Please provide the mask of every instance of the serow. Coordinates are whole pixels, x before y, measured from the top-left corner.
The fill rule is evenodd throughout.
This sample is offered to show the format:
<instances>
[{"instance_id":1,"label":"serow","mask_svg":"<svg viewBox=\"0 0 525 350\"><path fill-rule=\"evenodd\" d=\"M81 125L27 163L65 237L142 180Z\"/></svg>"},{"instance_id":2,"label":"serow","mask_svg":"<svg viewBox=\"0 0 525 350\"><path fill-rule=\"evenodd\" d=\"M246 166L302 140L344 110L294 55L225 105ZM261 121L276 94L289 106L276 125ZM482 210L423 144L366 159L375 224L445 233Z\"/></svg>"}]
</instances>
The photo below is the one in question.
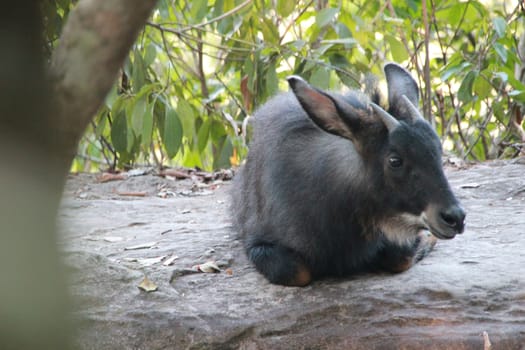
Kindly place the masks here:
<instances>
[{"instance_id":1,"label":"serow","mask_svg":"<svg viewBox=\"0 0 525 350\"><path fill-rule=\"evenodd\" d=\"M419 97L418 84L405 69L393 62L384 66L388 89L388 109L382 109L378 92L367 95L358 91L342 94L323 91L313 87L296 75L287 78L292 92L280 94L268 101L254 114L253 137L245 164L234 181L232 204L233 224L243 240L247 256L257 270L272 283L290 286L305 286L313 280L328 276L346 276L357 273L386 271L395 273L405 271L429 253L438 239L450 239L465 230L465 212L451 190L442 168L442 146L437 134L417 109Z\"/></svg>"}]
</instances>

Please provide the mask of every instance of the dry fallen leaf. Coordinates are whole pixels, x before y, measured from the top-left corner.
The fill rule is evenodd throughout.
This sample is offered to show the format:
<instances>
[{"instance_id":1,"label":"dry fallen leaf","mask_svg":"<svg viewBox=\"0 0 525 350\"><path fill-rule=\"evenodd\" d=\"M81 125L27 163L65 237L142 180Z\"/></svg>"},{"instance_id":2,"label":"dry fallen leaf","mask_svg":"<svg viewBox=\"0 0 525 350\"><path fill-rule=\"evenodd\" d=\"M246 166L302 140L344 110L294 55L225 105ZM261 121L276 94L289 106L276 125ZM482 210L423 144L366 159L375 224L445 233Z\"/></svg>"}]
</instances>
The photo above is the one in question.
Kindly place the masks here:
<instances>
[{"instance_id":1,"label":"dry fallen leaf","mask_svg":"<svg viewBox=\"0 0 525 350\"><path fill-rule=\"evenodd\" d=\"M201 272L208 273L216 273L220 272L220 269L214 261L209 261L203 264L195 265L193 268Z\"/></svg>"},{"instance_id":2,"label":"dry fallen leaf","mask_svg":"<svg viewBox=\"0 0 525 350\"><path fill-rule=\"evenodd\" d=\"M146 242L148 243L139 244L134 246L126 247L125 246L124 250L132 250L147 249L151 248L157 244L157 242Z\"/></svg>"},{"instance_id":3,"label":"dry fallen leaf","mask_svg":"<svg viewBox=\"0 0 525 350\"><path fill-rule=\"evenodd\" d=\"M144 278L138 286L139 289L144 291L147 292L153 292L157 290L158 288L158 286L153 282L146 277L144 277Z\"/></svg>"},{"instance_id":4,"label":"dry fallen leaf","mask_svg":"<svg viewBox=\"0 0 525 350\"><path fill-rule=\"evenodd\" d=\"M164 266L168 266L173 265L174 261L179 258L179 257L175 255L165 260L163 263Z\"/></svg>"},{"instance_id":5,"label":"dry fallen leaf","mask_svg":"<svg viewBox=\"0 0 525 350\"><path fill-rule=\"evenodd\" d=\"M157 195L158 197L163 198L174 197L175 195L175 193L171 191L166 189L162 189Z\"/></svg>"},{"instance_id":6,"label":"dry fallen leaf","mask_svg":"<svg viewBox=\"0 0 525 350\"><path fill-rule=\"evenodd\" d=\"M151 266L159 263L167 257L165 256L158 256L160 257L146 258L125 258L122 260L129 262L136 262L143 266Z\"/></svg>"},{"instance_id":7,"label":"dry fallen leaf","mask_svg":"<svg viewBox=\"0 0 525 350\"><path fill-rule=\"evenodd\" d=\"M183 179L190 178L191 176L188 171L172 169L165 169L158 174L161 176L170 176L174 177L178 179Z\"/></svg>"},{"instance_id":8,"label":"dry fallen leaf","mask_svg":"<svg viewBox=\"0 0 525 350\"><path fill-rule=\"evenodd\" d=\"M229 268L225 270L225 273L230 276L234 275L233 274L233 270L230 268Z\"/></svg>"},{"instance_id":9,"label":"dry fallen leaf","mask_svg":"<svg viewBox=\"0 0 525 350\"><path fill-rule=\"evenodd\" d=\"M104 241L112 243L119 242L123 240L124 239L123 237L113 236L107 236L103 238Z\"/></svg>"},{"instance_id":10,"label":"dry fallen leaf","mask_svg":"<svg viewBox=\"0 0 525 350\"><path fill-rule=\"evenodd\" d=\"M143 191L114 191L117 195L122 196L141 197L145 197L147 194L147 192Z\"/></svg>"},{"instance_id":11,"label":"dry fallen leaf","mask_svg":"<svg viewBox=\"0 0 525 350\"><path fill-rule=\"evenodd\" d=\"M125 180L127 177L126 175L122 174L102 173L101 175L97 177L98 182L103 183L111 181Z\"/></svg>"}]
</instances>

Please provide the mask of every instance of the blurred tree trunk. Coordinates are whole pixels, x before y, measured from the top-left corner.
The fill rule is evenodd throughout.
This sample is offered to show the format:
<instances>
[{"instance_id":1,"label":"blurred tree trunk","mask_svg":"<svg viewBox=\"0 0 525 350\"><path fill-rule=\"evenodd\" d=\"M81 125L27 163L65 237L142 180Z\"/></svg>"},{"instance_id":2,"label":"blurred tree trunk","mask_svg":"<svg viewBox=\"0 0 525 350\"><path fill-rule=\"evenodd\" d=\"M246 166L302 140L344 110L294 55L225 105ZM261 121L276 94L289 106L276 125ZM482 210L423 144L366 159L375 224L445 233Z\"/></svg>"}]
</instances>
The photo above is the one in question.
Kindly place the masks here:
<instances>
[{"instance_id":1,"label":"blurred tree trunk","mask_svg":"<svg viewBox=\"0 0 525 350\"><path fill-rule=\"evenodd\" d=\"M57 103L57 113L52 116L51 123L57 127L56 132L61 145L61 155L69 164L75 155L78 143L85 129L100 106L113 83L139 31L143 26L157 0L92 0L90 1L80 1L75 9L71 13L61 36L59 45L53 54L50 73L54 83L54 96Z\"/></svg>"},{"instance_id":2,"label":"blurred tree trunk","mask_svg":"<svg viewBox=\"0 0 525 350\"><path fill-rule=\"evenodd\" d=\"M71 349L69 341L72 329L67 315L68 305L66 282L56 246L57 232L56 218L62 191L68 169L75 154L78 141L109 90L136 36L157 1L149 0L81 0L72 12L64 29L60 44L53 57L50 71L46 74L42 41L42 21L39 1L22 0L5 2L0 13L0 40L2 47L0 58L0 158L3 166L0 175L0 272L3 281L0 290L0 349Z\"/></svg>"}]
</instances>

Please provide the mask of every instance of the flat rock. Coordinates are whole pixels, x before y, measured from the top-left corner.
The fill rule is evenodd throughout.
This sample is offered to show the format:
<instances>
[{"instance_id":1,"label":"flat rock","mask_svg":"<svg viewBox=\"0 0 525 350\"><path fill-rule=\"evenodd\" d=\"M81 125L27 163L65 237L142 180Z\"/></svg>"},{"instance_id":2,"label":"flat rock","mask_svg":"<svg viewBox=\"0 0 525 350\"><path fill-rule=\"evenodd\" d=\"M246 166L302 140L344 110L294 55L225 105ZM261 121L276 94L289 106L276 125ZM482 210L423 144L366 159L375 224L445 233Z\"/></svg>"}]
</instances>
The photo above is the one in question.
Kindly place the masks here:
<instances>
[{"instance_id":1,"label":"flat rock","mask_svg":"<svg viewBox=\"0 0 525 350\"><path fill-rule=\"evenodd\" d=\"M90 175L70 176L64 195L60 217L64 230L61 246L71 273L71 290L75 301L74 318L78 323L77 345L81 349L434 349L483 349L487 336L495 349L521 349L525 341L525 237L525 165L522 160L480 164L464 169L446 169L451 185L468 212L466 232L450 241L439 241L432 253L409 271L399 274L362 275L344 279L329 279L316 282L305 288L294 288L271 285L255 271L244 256L241 243L232 231L228 210L230 183L220 181L210 184L193 183L191 179L173 181L150 175L138 176L102 184ZM198 273L196 266L212 260L222 270L218 273ZM153 292L145 292L137 288L145 276L159 288Z\"/></svg>"}]
</instances>

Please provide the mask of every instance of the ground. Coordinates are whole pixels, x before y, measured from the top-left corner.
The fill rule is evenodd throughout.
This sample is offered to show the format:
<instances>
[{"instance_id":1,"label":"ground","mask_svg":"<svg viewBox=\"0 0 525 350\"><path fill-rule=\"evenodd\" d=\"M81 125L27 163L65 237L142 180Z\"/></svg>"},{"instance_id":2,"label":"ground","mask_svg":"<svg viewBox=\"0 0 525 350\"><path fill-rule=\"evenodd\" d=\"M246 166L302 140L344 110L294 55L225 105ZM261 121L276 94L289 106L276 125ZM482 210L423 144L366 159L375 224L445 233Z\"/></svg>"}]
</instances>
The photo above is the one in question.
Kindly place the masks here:
<instances>
[{"instance_id":1,"label":"ground","mask_svg":"<svg viewBox=\"0 0 525 350\"><path fill-rule=\"evenodd\" d=\"M451 185L467 211L467 227L465 233L449 241L439 241L435 249L427 258L405 273L355 276L350 278L322 280L302 289L270 285L245 259L240 241L232 231L228 210L229 172L216 174L203 183L203 174L190 174L183 180L136 172L115 181L101 182L98 175L70 175L66 189L59 218L64 229L61 245L71 277L71 290L75 302L74 315L79 331L75 338L80 349L451 349L489 349L489 341L495 349L522 349L525 342L525 237L525 159L446 168ZM217 273L198 272L203 271L221 270ZM152 284L144 283L145 276Z\"/></svg>"}]
</instances>

